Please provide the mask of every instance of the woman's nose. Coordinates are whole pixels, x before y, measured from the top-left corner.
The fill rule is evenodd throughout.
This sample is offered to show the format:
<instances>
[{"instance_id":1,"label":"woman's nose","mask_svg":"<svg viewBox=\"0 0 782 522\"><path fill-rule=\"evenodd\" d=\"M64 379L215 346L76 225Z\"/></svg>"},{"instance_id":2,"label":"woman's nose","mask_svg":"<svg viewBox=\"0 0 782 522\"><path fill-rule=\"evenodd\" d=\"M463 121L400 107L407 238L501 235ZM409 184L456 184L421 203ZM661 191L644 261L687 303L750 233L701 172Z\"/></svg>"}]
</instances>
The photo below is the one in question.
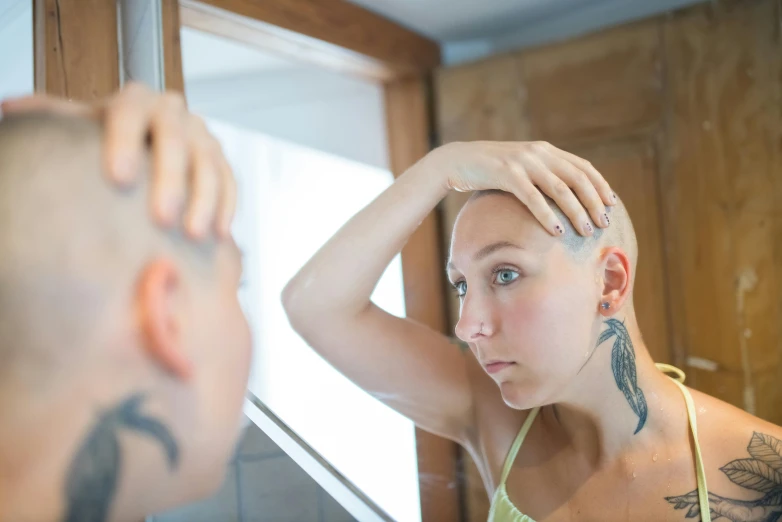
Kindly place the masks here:
<instances>
[{"instance_id":1,"label":"woman's nose","mask_svg":"<svg viewBox=\"0 0 782 522\"><path fill-rule=\"evenodd\" d=\"M463 299L460 313L460 317L455 328L455 333L458 338L465 342L473 342L482 337L487 337L493 334L493 329L486 304L477 299L472 296L466 295Z\"/></svg>"}]
</instances>

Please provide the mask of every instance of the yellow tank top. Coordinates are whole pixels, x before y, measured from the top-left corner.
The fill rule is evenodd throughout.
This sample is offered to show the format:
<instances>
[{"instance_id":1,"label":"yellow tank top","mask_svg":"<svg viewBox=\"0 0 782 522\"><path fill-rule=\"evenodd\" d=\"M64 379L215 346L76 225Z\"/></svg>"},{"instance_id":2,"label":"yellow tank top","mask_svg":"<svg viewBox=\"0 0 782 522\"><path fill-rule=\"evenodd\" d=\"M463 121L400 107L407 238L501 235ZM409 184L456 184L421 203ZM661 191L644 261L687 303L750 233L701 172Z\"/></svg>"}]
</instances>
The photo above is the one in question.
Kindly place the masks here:
<instances>
[{"instance_id":1,"label":"yellow tank top","mask_svg":"<svg viewBox=\"0 0 782 522\"><path fill-rule=\"evenodd\" d=\"M534 520L517 509L508 496L506 488L506 482L516 456L533 422L540 410L539 407L532 410L525 421L507 456L502 473L500 483L492 499L488 522L534 522ZM676 378L672 377L673 382L678 386L684 397L693 440L696 466L697 484L701 517L701 522L711 522L710 509L708 501L708 493L704 468L698 439L695 407L690 393L683 384L686 375L680 370L672 366L663 364L656 364L657 368L663 372L676 374Z\"/></svg>"}]
</instances>

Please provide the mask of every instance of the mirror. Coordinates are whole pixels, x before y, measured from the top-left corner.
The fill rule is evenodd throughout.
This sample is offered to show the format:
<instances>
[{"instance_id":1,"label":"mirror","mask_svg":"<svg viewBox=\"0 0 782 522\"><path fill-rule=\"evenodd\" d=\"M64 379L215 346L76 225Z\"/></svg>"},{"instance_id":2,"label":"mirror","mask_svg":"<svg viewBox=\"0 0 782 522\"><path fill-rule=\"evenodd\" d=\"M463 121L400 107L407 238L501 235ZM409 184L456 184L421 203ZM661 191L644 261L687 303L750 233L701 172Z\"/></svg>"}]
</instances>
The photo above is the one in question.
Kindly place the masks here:
<instances>
[{"instance_id":1,"label":"mirror","mask_svg":"<svg viewBox=\"0 0 782 522\"><path fill-rule=\"evenodd\" d=\"M279 298L283 287L301 266L352 216L394 181L388 165L382 86L298 63L195 30L183 27L181 40L186 93L190 110L203 117L222 145L235 172L239 190L238 212L233 234L244 255L245 278L240 296L254 336L254 352L246 412L251 420L232 467L237 469L214 503L240 488L242 499L267 497L265 502L286 504L291 511L278 520L314 520L295 510L302 506L327 505L326 510L355 514L369 511L376 520L420 521L420 507L415 432L413 424L363 391L325 362L290 328ZM405 314L401 262L398 256L386 271L373 296L374 303L400 317ZM244 444L275 433L275 424L283 435L269 443L282 451L274 462L243 461ZM269 494L269 487L279 488L288 475L273 470L297 463L301 469L291 481L311 482L305 494L291 484L291 495ZM267 430L266 435L256 433L260 424ZM244 473L247 466L258 468L258 472ZM252 510L245 500L239 508ZM159 518L162 522L179 518Z\"/></svg>"}]
</instances>

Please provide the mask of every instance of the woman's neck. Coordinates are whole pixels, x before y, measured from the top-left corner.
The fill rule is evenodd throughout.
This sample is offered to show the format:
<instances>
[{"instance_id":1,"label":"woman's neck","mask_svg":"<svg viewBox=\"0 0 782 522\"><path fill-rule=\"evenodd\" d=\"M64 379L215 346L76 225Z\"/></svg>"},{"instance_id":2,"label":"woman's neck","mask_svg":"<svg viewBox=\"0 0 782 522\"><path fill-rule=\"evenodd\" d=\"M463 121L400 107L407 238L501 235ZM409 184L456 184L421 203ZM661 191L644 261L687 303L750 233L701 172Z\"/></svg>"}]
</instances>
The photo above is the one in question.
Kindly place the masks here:
<instances>
[{"instance_id":1,"label":"woman's neck","mask_svg":"<svg viewBox=\"0 0 782 522\"><path fill-rule=\"evenodd\" d=\"M153 479L154 468L148 463L159 461L159 457L150 460L145 450L139 450L132 437L122 437L121 459L124 463L122 477L119 476L119 463L110 468L112 453L117 440L102 440L102 452L87 462L76 462L77 454L94 434L96 419L100 417L102 403L76 391L79 386L74 384L71 389L49 394L24 392L5 386L0 391L0 455L0 521L15 520L55 521L63 519L63 513L79 512L76 497L85 499L84 508L95 510L96 501L106 498L113 520L138 519L149 504L149 491L135 491ZM123 486L119 489L105 490L110 482ZM88 490L77 485L91 479ZM154 491L166 491L162 485Z\"/></svg>"},{"instance_id":2,"label":"woman's neck","mask_svg":"<svg viewBox=\"0 0 782 522\"><path fill-rule=\"evenodd\" d=\"M624 320L610 319L606 321L599 343L573 383L560 400L550 408L552 414L548 418L553 429L560 429L574 449L585 454L589 460L599 466L640 450L659 446L663 441L680 437L687 422L685 405L681 392L671 380L656 367L641 339L640 333L633 317Z\"/></svg>"}]
</instances>

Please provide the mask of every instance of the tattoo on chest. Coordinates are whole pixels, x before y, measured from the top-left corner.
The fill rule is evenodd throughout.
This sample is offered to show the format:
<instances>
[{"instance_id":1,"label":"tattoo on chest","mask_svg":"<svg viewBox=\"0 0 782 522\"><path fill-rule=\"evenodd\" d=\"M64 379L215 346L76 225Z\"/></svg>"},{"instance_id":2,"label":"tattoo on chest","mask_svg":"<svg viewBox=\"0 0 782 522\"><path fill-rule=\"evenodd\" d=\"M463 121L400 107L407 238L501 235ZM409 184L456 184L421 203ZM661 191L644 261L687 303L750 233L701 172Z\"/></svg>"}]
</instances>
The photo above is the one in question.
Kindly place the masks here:
<instances>
[{"instance_id":1,"label":"tattoo on chest","mask_svg":"<svg viewBox=\"0 0 782 522\"><path fill-rule=\"evenodd\" d=\"M647 418L648 410L645 397L637 382L636 357L632 341L624 323L614 318L611 318L605 321L607 328L600 336L597 344L598 346L614 337L611 359L612 369L616 384L625 397L631 408L639 420L634 432L636 435L644 426Z\"/></svg>"},{"instance_id":2,"label":"tattoo on chest","mask_svg":"<svg viewBox=\"0 0 782 522\"><path fill-rule=\"evenodd\" d=\"M120 430L136 431L150 437L162 445L170 469L175 469L179 461L179 448L167 427L157 420L142 414L139 409L144 399L144 394L136 394L101 414L84 441L78 449L67 471L65 490L67 502L64 522L103 522L108 519L110 507L115 495L119 476L122 466L122 457L119 441Z\"/></svg>"},{"instance_id":3,"label":"tattoo on chest","mask_svg":"<svg viewBox=\"0 0 782 522\"><path fill-rule=\"evenodd\" d=\"M755 431L747 448L751 458L734 460L720 469L735 484L762 496L757 500L747 501L728 498L709 492L708 496L711 515L713 521L721 520L733 522L776 522L782 519L782 440ZM700 518L698 491L694 490L684 495L664 498L677 509L687 509L685 518Z\"/></svg>"}]
</instances>

